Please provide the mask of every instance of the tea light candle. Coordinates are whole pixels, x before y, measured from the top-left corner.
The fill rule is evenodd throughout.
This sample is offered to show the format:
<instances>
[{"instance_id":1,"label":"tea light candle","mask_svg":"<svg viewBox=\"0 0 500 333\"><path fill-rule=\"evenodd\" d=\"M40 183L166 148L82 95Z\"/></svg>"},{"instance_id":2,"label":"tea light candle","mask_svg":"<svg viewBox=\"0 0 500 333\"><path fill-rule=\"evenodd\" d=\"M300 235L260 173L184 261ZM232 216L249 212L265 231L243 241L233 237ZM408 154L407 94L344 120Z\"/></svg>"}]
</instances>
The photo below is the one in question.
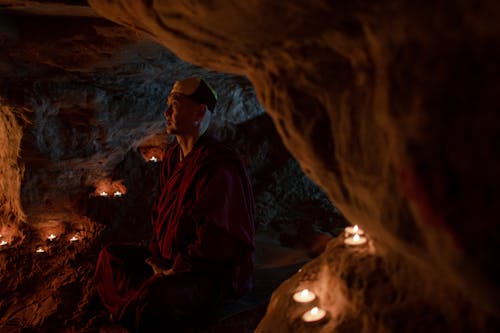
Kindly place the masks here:
<instances>
[{"instance_id":1,"label":"tea light candle","mask_svg":"<svg viewBox=\"0 0 500 333\"><path fill-rule=\"evenodd\" d=\"M74 242L78 240L79 239L75 236L77 235L73 236L70 240L72 242Z\"/></svg>"},{"instance_id":2,"label":"tea light candle","mask_svg":"<svg viewBox=\"0 0 500 333\"><path fill-rule=\"evenodd\" d=\"M46 251L40 247L35 251L38 253L43 253Z\"/></svg>"},{"instance_id":3,"label":"tea light candle","mask_svg":"<svg viewBox=\"0 0 500 333\"><path fill-rule=\"evenodd\" d=\"M48 240L53 241L56 237L56 235L52 234L50 234L47 238Z\"/></svg>"},{"instance_id":4,"label":"tea light candle","mask_svg":"<svg viewBox=\"0 0 500 333\"><path fill-rule=\"evenodd\" d=\"M310 310L304 313L302 317L302 319L306 322L315 322L319 321L325 317L326 315L326 311L317 307L315 307Z\"/></svg>"},{"instance_id":5,"label":"tea light candle","mask_svg":"<svg viewBox=\"0 0 500 333\"><path fill-rule=\"evenodd\" d=\"M3 246L8 244L8 242L6 241L1 241L0 244L0 246Z\"/></svg>"},{"instance_id":6,"label":"tea light candle","mask_svg":"<svg viewBox=\"0 0 500 333\"><path fill-rule=\"evenodd\" d=\"M123 194L119 191L116 191L114 194L115 197L121 197L122 195Z\"/></svg>"},{"instance_id":7,"label":"tea light candle","mask_svg":"<svg viewBox=\"0 0 500 333\"><path fill-rule=\"evenodd\" d=\"M345 237L349 237L356 234L361 235L365 234L364 233L364 230L360 229L358 225L351 226L349 226L345 228Z\"/></svg>"},{"instance_id":8,"label":"tea light candle","mask_svg":"<svg viewBox=\"0 0 500 333\"><path fill-rule=\"evenodd\" d=\"M153 156L148 160L152 162L156 162L159 160L154 156Z\"/></svg>"},{"instance_id":9,"label":"tea light candle","mask_svg":"<svg viewBox=\"0 0 500 333\"><path fill-rule=\"evenodd\" d=\"M361 245L365 244L367 242L367 238L359 235L357 234L354 235L354 236L346 238L344 241L345 244L348 245L354 246Z\"/></svg>"},{"instance_id":10,"label":"tea light candle","mask_svg":"<svg viewBox=\"0 0 500 333\"><path fill-rule=\"evenodd\" d=\"M100 193L100 196L107 197L108 195L108 193L103 191L103 192Z\"/></svg>"},{"instance_id":11,"label":"tea light candle","mask_svg":"<svg viewBox=\"0 0 500 333\"><path fill-rule=\"evenodd\" d=\"M308 290L309 289L304 289L301 291L297 292L293 295L293 299L297 302L301 303L305 303L313 301L316 297L316 296L313 292Z\"/></svg>"}]
</instances>

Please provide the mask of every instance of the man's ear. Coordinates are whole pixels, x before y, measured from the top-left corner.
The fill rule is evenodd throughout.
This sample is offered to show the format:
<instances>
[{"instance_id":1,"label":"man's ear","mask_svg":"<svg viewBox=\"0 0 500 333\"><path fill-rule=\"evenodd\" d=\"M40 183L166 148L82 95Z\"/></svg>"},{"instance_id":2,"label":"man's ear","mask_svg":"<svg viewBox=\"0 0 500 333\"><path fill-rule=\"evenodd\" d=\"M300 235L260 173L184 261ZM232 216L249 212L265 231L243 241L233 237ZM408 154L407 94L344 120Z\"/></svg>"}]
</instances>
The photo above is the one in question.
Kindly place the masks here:
<instances>
[{"instance_id":1,"label":"man's ear","mask_svg":"<svg viewBox=\"0 0 500 333\"><path fill-rule=\"evenodd\" d=\"M196 113L196 120L201 121L201 120L205 114L206 110L207 110L207 106L204 104L200 104L200 109L199 107Z\"/></svg>"}]
</instances>

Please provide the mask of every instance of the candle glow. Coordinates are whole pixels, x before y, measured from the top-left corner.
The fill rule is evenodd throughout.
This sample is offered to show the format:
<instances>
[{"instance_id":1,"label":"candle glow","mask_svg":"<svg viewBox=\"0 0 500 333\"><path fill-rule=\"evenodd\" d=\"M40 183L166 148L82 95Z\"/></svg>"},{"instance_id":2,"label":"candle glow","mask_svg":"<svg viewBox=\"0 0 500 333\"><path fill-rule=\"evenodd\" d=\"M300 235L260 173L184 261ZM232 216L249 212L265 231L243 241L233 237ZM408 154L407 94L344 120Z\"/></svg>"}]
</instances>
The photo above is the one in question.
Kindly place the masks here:
<instances>
[{"instance_id":1,"label":"candle glow","mask_svg":"<svg viewBox=\"0 0 500 333\"><path fill-rule=\"evenodd\" d=\"M361 245L365 244L367 242L367 238L359 235L360 234L355 234L354 236L346 238L344 241L345 244L348 245L354 246Z\"/></svg>"},{"instance_id":2,"label":"candle glow","mask_svg":"<svg viewBox=\"0 0 500 333\"><path fill-rule=\"evenodd\" d=\"M304 289L301 291L297 292L293 295L293 299L297 302L301 303L305 303L313 301L316 297L316 296L313 292L308 290L309 289Z\"/></svg>"},{"instance_id":3,"label":"candle glow","mask_svg":"<svg viewBox=\"0 0 500 333\"><path fill-rule=\"evenodd\" d=\"M152 156L149 160L149 161L156 162L159 160L154 156Z\"/></svg>"},{"instance_id":4,"label":"candle glow","mask_svg":"<svg viewBox=\"0 0 500 333\"><path fill-rule=\"evenodd\" d=\"M108 193L103 191L103 192L100 193L100 196L104 196L104 197L108 196Z\"/></svg>"},{"instance_id":5,"label":"candle glow","mask_svg":"<svg viewBox=\"0 0 500 333\"><path fill-rule=\"evenodd\" d=\"M359 225L354 225L353 227L349 226L345 228L345 237L350 237L356 234L360 235L364 235L365 231L358 226Z\"/></svg>"},{"instance_id":6,"label":"candle glow","mask_svg":"<svg viewBox=\"0 0 500 333\"><path fill-rule=\"evenodd\" d=\"M302 319L306 322L315 322L319 321L325 317L326 315L326 311L317 307L315 307L310 310L304 313L302 317Z\"/></svg>"},{"instance_id":7,"label":"candle glow","mask_svg":"<svg viewBox=\"0 0 500 333\"><path fill-rule=\"evenodd\" d=\"M121 197L122 196L122 192L118 191L117 190L114 194L115 197Z\"/></svg>"},{"instance_id":8,"label":"candle glow","mask_svg":"<svg viewBox=\"0 0 500 333\"><path fill-rule=\"evenodd\" d=\"M73 236L70 240L72 242L76 241L79 239L75 236L77 235Z\"/></svg>"},{"instance_id":9,"label":"candle glow","mask_svg":"<svg viewBox=\"0 0 500 333\"><path fill-rule=\"evenodd\" d=\"M40 247L35 251L38 253L43 253L46 251Z\"/></svg>"},{"instance_id":10,"label":"candle glow","mask_svg":"<svg viewBox=\"0 0 500 333\"><path fill-rule=\"evenodd\" d=\"M3 240L0 242L0 246L3 246L9 244L5 241Z\"/></svg>"},{"instance_id":11,"label":"candle glow","mask_svg":"<svg viewBox=\"0 0 500 333\"><path fill-rule=\"evenodd\" d=\"M50 234L47 238L48 240L53 241L56 237L56 235L52 234Z\"/></svg>"}]
</instances>

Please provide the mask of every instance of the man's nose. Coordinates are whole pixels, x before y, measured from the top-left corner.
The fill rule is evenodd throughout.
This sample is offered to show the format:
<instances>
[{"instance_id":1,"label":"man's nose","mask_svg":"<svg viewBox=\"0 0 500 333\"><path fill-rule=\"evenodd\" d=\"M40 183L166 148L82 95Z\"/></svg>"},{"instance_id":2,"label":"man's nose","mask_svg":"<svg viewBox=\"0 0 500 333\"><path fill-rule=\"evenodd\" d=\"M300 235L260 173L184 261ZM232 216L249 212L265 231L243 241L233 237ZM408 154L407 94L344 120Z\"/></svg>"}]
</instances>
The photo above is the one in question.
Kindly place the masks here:
<instances>
[{"instance_id":1,"label":"man's nose","mask_svg":"<svg viewBox=\"0 0 500 333\"><path fill-rule=\"evenodd\" d=\"M171 106L167 106L167 108L166 108L164 113L165 117L169 117L171 114L171 108L172 110Z\"/></svg>"}]
</instances>

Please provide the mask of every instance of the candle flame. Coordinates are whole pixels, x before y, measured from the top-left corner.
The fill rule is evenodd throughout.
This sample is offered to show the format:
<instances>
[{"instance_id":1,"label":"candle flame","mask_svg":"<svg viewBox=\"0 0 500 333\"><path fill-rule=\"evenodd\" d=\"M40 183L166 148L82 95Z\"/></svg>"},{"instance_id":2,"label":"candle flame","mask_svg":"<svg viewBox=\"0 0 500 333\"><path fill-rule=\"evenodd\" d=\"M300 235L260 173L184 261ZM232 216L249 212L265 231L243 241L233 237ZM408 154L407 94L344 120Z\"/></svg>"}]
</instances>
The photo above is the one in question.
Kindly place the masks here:
<instances>
[{"instance_id":1,"label":"candle flame","mask_svg":"<svg viewBox=\"0 0 500 333\"><path fill-rule=\"evenodd\" d=\"M1 241L0 244L0 246L3 246L7 244L7 242L5 241Z\"/></svg>"},{"instance_id":2,"label":"candle flame","mask_svg":"<svg viewBox=\"0 0 500 333\"><path fill-rule=\"evenodd\" d=\"M51 241L55 239L56 237L56 235L52 234L51 234L46 238L49 239Z\"/></svg>"},{"instance_id":3,"label":"candle flame","mask_svg":"<svg viewBox=\"0 0 500 333\"><path fill-rule=\"evenodd\" d=\"M319 310L318 307L314 307L310 312L312 313L310 314L317 315Z\"/></svg>"},{"instance_id":4,"label":"candle flame","mask_svg":"<svg viewBox=\"0 0 500 333\"><path fill-rule=\"evenodd\" d=\"M155 162L159 161L158 160L155 156L152 156L150 159L150 161Z\"/></svg>"},{"instance_id":5,"label":"candle flame","mask_svg":"<svg viewBox=\"0 0 500 333\"><path fill-rule=\"evenodd\" d=\"M359 241L360 240L360 236L357 234L356 233L353 237L354 242L355 241Z\"/></svg>"},{"instance_id":6,"label":"candle flame","mask_svg":"<svg viewBox=\"0 0 500 333\"><path fill-rule=\"evenodd\" d=\"M100 193L100 196L108 196L108 193L103 191L103 192Z\"/></svg>"},{"instance_id":7,"label":"candle flame","mask_svg":"<svg viewBox=\"0 0 500 333\"><path fill-rule=\"evenodd\" d=\"M353 231L356 232L357 232L359 228L358 225L356 225L353 227Z\"/></svg>"},{"instance_id":8,"label":"candle flame","mask_svg":"<svg viewBox=\"0 0 500 333\"><path fill-rule=\"evenodd\" d=\"M304 289L301 293L301 296L306 297L308 296L309 292L309 290L308 289Z\"/></svg>"},{"instance_id":9,"label":"candle flame","mask_svg":"<svg viewBox=\"0 0 500 333\"><path fill-rule=\"evenodd\" d=\"M123 194L119 191L117 191L114 193L114 197L115 196L121 197L122 195Z\"/></svg>"},{"instance_id":10,"label":"candle flame","mask_svg":"<svg viewBox=\"0 0 500 333\"><path fill-rule=\"evenodd\" d=\"M35 251L38 253L42 253L46 251L40 247L41 248L39 248Z\"/></svg>"},{"instance_id":11,"label":"candle flame","mask_svg":"<svg viewBox=\"0 0 500 333\"><path fill-rule=\"evenodd\" d=\"M74 236L69 240L72 242L76 241L79 239L75 236Z\"/></svg>"}]
</instances>

